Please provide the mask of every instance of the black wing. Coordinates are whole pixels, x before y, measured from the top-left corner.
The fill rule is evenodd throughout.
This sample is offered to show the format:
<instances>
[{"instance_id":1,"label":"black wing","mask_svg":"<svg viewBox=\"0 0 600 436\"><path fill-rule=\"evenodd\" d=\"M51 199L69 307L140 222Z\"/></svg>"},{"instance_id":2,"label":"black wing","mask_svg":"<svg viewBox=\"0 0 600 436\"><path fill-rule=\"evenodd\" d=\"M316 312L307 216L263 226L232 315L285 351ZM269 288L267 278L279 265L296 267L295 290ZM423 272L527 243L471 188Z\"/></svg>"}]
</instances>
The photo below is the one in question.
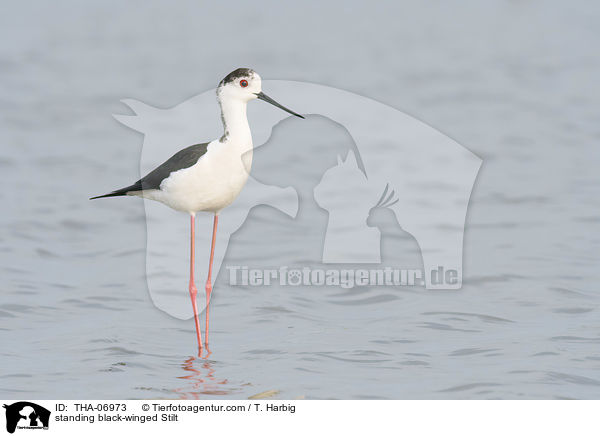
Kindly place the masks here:
<instances>
[{"instance_id":1,"label":"black wing","mask_svg":"<svg viewBox=\"0 0 600 436\"><path fill-rule=\"evenodd\" d=\"M175 154L165 162L132 185L113 191L107 194L89 198L94 199L107 197L122 196L127 195L127 193L132 192L155 189L159 189L162 181L168 177L173 172L193 166L205 154L207 150L208 143L202 143L193 145L181 150Z\"/></svg>"}]
</instances>

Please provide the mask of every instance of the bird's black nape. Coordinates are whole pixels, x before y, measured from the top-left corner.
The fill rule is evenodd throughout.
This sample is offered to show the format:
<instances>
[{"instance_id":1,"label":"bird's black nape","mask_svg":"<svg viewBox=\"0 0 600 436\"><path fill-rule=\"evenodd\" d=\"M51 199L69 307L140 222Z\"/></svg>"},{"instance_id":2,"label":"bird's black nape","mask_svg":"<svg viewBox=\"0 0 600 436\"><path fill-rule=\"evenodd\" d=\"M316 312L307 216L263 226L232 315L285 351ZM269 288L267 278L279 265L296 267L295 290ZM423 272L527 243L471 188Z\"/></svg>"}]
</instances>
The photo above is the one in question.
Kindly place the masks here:
<instances>
[{"instance_id":1,"label":"bird's black nape","mask_svg":"<svg viewBox=\"0 0 600 436\"><path fill-rule=\"evenodd\" d=\"M235 81L240 78L244 77L248 77L255 73L254 72L253 70L249 68L238 68L230 73L221 80L220 85L224 85L231 82Z\"/></svg>"}]
</instances>

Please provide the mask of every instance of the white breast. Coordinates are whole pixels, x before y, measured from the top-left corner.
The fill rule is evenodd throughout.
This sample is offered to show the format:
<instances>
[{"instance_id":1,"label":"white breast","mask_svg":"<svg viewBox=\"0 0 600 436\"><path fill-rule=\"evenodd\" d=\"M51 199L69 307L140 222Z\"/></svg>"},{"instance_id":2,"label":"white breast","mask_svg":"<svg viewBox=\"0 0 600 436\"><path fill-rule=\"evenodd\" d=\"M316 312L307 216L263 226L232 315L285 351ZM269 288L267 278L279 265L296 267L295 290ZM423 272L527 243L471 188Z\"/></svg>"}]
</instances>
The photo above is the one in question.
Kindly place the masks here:
<instances>
[{"instance_id":1,"label":"white breast","mask_svg":"<svg viewBox=\"0 0 600 436\"><path fill-rule=\"evenodd\" d=\"M145 193L144 197L159 201L174 209L191 213L202 211L217 213L232 203L239 194L246 182L250 172L252 161L252 144L242 144L231 141L221 142L214 140L208 146L207 151L196 164L188 168L174 172L161 182L160 189Z\"/></svg>"}]
</instances>

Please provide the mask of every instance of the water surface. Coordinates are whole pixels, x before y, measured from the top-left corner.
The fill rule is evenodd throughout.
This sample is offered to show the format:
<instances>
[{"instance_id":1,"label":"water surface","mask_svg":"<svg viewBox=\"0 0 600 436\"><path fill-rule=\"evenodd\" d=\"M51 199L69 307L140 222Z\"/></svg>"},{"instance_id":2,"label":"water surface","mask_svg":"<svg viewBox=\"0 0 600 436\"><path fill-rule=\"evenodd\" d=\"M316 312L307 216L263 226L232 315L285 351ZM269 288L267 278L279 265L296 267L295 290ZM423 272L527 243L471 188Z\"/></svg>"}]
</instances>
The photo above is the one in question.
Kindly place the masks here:
<instances>
[{"instance_id":1,"label":"water surface","mask_svg":"<svg viewBox=\"0 0 600 436\"><path fill-rule=\"evenodd\" d=\"M111 2L85 6L77 2L13 6L0 19L0 108L0 169L2 176L0 227L0 396L10 398L244 398L272 389L276 398L339 399L598 398L600 391L599 257L598 106L598 6L574 7L560 2L496 1L491 4L427 5L408 3L383 6L311 2L298 6L274 3L259 10L246 4L176 8L167 3L148 2L142 7ZM144 208L138 198L91 203L87 197L131 182L138 176L141 136L115 122L110 114L126 112L119 100L130 96L166 108L214 86L227 71L248 64L268 78L300 80L338 87L375 99L413 115L458 141L483 159L468 215L464 257L465 286L459 291L383 288L230 287L225 268L216 280L212 312L211 355L195 358L193 323L172 318L153 306L146 285ZM296 222L270 207L256 207L230 244L226 262L268 267L274 255L291 264L305 266L319 252L325 215L309 195L318 173L309 159L323 152L323 145L294 146L292 119L274 139L290 138L283 168L306 176L306 183L297 187L302 199ZM383 253L410 246L411 240L383 216L378 221L387 231ZM331 135L332 160L348 139L327 120L312 118L307 126ZM268 174L272 163L257 151L256 168ZM234 23L223 33L221 26L226 20Z\"/></svg>"}]
</instances>

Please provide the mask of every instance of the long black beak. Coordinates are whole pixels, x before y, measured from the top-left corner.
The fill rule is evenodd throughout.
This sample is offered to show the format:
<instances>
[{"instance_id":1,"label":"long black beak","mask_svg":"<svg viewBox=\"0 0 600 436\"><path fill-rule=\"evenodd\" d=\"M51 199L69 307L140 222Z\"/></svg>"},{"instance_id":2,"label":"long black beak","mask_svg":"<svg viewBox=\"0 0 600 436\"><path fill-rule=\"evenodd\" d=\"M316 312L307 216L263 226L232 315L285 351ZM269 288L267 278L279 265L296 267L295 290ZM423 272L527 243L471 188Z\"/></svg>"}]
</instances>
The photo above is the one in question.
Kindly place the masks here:
<instances>
[{"instance_id":1,"label":"long black beak","mask_svg":"<svg viewBox=\"0 0 600 436\"><path fill-rule=\"evenodd\" d=\"M304 119L304 117L298 113L294 112L280 104L262 92L261 92L254 94L256 95L258 99L262 100L271 104L291 114Z\"/></svg>"}]
</instances>

